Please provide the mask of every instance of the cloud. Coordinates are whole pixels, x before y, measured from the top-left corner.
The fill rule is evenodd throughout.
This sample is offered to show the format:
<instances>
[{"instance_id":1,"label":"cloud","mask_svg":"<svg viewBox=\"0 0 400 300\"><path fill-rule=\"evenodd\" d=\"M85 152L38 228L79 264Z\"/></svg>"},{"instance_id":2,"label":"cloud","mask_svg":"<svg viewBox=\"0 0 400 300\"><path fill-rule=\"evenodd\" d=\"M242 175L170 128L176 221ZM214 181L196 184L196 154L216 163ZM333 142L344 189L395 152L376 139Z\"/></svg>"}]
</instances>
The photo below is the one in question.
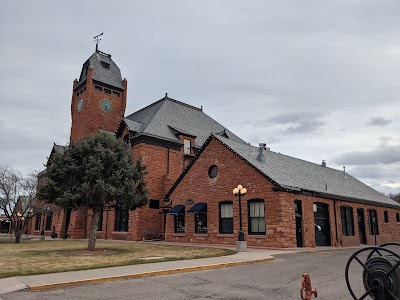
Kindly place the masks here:
<instances>
[{"instance_id":1,"label":"cloud","mask_svg":"<svg viewBox=\"0 0 400 300\"><path fill-rule=\"evenodd\" d=\"M316 133L322 128L325 123L323 121L308 119L301 119L303 120L299 120L297 124L293 126L288 127L285 132L287 134L298 134L296 133L302 134L306 133L307 134L311 134Z\"/></svg>"},{"instance_id":2,"label":"cloud","mask_svg":"<svg viewBox=\"0 0 400 300\"><path fill-rule=\"evenodd\" d=\"M359 151L343 153L334 160L337 164L352 165L365 165L386 164L390 164L400 162L400 145L392 145L382 144L369 151Z\"/></svg>"},{"instance_id":3,"label":"cloud","mask_svg":"<svg viewBox=\"0 0 400 300\"><path fill-rule=\"evenodd\" d=\"M371 118L369 122L365 125L370 126L386 126L392 123L393 121L389 119L386 119L382 117L373 117L375 118Z\"/></svg>"},{"instance_id":4,"label":"cloud","mask_svg":"<svg viewBox=\"0 0 400 300\"><path fill-rule=\"evenodd\" d=\"M322 117L320 113L313 111L296 111L287 113L279 114L267 119L261 120L251 120L242 122L242 125L262 127L262 126L269 127L272 125L282 127L281 132L283 134L293 135L296 134L313 134L318 132L326 123L320 120L321 116Z\"/></svg>"}]
</instances>

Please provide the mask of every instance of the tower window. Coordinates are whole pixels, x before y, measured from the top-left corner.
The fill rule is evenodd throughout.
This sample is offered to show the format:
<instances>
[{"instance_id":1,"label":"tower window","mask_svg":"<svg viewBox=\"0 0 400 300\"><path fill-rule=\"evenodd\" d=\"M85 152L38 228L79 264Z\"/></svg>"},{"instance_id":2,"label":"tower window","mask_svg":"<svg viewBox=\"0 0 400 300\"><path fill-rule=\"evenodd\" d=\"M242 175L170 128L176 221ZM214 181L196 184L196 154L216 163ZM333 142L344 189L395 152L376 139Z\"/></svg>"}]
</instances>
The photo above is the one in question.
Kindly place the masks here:
<instances>
[{"instance_id":1,"label":"tower window","mask_svg":"<svg viewBox=\"0 0 400 300\"><path fill-rule=\"evenodd\" d=\"M109 94L111 94L111 90L107 89L104 89L104 93Z\"/></svg>"},{"instance_id":2,"label":"tower window","mask_svg":"<svg viewBox=\"0 0 400 300\"><path fill-rule=\"evenodd\" d=\"M102 91L102 87L96 85L95 88L96 91Z\"/></svg>"},{"instance_id":3,"label":"tower window","mask_svg":"<svg viewBox=\"0 0 400 300\"><path fill-rule=\"evenodd\" d=\"M120 93L118 92L113 91L113 94L112 92L113 96L118 97L120 96Z\"/></svg>"},{"instance_id":4,"label":"tower window","mask_svg":"<svg viewBox=\"0 0 400 300\"><path fill-rule=\"evenodd\" d=\"M103 68L108 69L109 69L110 65L110 64L103 61L101 61L101 64Z\"/></svg>"}]
</instances>

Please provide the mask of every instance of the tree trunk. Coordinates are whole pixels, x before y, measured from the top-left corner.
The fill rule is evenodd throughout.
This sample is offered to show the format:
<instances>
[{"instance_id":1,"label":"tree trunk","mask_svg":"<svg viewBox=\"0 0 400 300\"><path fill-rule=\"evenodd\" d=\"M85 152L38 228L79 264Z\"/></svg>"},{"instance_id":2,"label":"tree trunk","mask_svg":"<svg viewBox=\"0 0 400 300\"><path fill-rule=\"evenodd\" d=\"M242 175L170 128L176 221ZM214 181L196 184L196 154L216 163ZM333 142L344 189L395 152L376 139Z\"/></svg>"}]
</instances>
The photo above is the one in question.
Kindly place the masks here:
<instances>
[{"instance_id":1,"label":"tree trunk","mask_svg":"<svg viewBox=\"0 0 400 300\"><path fill-rule=\"evenodd\" d=\"M21 231L19 227L20 225L19 221L15 222L13 222L13 226L12 226L14 231L15 239L15 243L20 243Z\"/></svg>"},{"instance_id":2,"label":"tree trunk","mask_svg":"<svg viewBox=\"0 0 400 300\"><path fill-rule=\"evenodd\" d=\"M87 250L94 251L97 237L98 222L99 220L101 209L98 208L94 210L92 217L90 228L88 244Z\"/></svg>"}]
</instances>

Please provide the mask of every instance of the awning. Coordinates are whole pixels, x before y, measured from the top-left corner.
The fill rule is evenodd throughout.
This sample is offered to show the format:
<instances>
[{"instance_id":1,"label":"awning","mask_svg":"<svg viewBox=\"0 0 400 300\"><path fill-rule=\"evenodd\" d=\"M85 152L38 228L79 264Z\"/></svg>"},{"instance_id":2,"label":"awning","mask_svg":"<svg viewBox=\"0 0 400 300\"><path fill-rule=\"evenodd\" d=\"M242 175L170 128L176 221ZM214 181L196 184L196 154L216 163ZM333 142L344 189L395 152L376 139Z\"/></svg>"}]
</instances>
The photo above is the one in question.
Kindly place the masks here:
<instances>
[{"instance_id":1,"label":"awning","mask_svg":"<svg viewBox=\"0 0 400 300\"><path fill-rule=\"evenodd\" d=\"M188 210L187 213L202 213L207 211L207 204L205 203L196 203L193 207Z\"/></svg>"},{"instance_id":2,"label":"awning","mask_svg":"<svg viewBox=\"0 0 400 300\"><path fill-rule=\"evenodd\" d=\"M167 214L172 215L184 215L185 213L185 206L183 205L177 205L169 211L168 210Z\"/></svg>"}]
</instances>

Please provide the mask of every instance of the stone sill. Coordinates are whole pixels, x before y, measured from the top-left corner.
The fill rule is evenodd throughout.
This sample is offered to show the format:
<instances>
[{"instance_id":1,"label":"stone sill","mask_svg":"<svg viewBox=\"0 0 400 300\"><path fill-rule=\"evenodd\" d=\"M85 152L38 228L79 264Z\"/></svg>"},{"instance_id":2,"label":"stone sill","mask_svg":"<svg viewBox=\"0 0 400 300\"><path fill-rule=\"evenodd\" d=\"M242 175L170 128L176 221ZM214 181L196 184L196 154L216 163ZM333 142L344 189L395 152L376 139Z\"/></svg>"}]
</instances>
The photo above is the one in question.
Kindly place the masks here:
<instances>
[{"instance_id":1,"label":"stone sill","mask_svg":"<svg viewBox=\"0 0 400 300\"><path fill-rule=\"evenodd\" d=\"M233 234L217 234L217 237L219 238L223 237L221 238L233 238L236 236Z\"/></svg>"},{"instance_id":2,"label":"stone sill","mask_svg":"<svg viewBox=\"0 0 400 300\"><path fill-rule=\"evenodd\" d=\"M196 233L192 235L195 237L208 237L208 233Z\"/></svg>"},{"instance_id":3,"label":"stone sill","mask_svg":"<svg viewBox=\"0 0 400 300\"><path fill-rule=\"evenodd\" d=\"M265 234L261 234L263 235L247 235L247 238L255 239L259 238L266 239L267 237L267 235Z\"/></svg>"},{"instance_id":4,"label":"stone sill","mask_svg":"<svg viewBox=\"0 0 400 300\"><path fill-rule=\"evenodd\" d=\"M186 236L186 234L184 233L173 233L172 236L176 236L177 237L182 236Z\"/></svg>"}]
</instances>

